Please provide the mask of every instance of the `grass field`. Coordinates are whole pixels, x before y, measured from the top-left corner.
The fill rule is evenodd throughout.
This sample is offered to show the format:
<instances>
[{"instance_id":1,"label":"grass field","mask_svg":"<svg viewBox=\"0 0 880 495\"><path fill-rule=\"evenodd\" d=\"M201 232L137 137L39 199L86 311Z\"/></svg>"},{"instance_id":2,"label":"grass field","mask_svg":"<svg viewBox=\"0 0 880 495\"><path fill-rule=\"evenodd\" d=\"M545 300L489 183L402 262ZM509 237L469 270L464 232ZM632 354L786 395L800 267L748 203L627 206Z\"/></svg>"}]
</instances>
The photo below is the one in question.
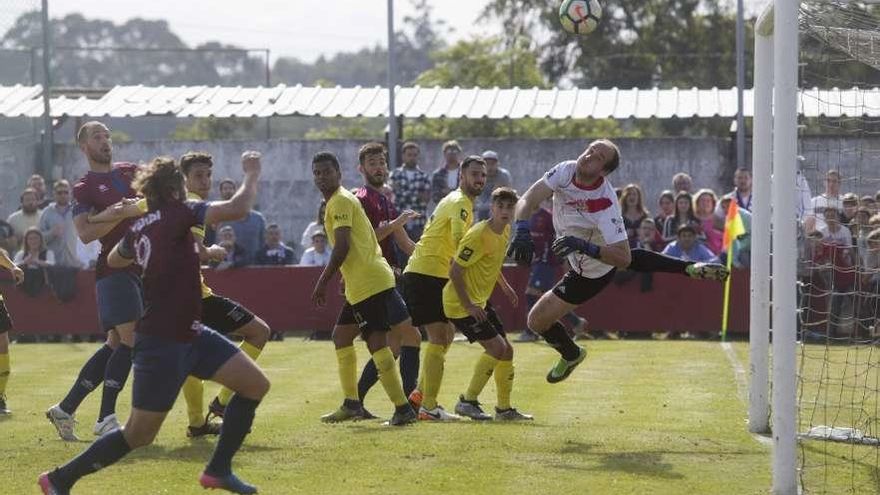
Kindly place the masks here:
<instances>
[{"instance_id":1,"label":"grass field","mask_svg":"<svg viewBox=\"0 0 880 495\"><path fill-rule=\"evenodd\" d=\"M735 494L767 493L770 486L770 449L746 433L746 409L727 355L717 342L679 341L600 341L589 343L590 358L568 381L552 386L543 379L556 354L543 344L519 344L515 346L516 380L513 405L536 416L534 424L421 424L401 429L386 428L378 421L333 425L322 425L317 419L340 403L333 349L329 343L289 339L269 346L260 361L274 385L258 412L253 431L235 462L236 471L267 494L461 493L466 494L564 494L568 493ZM13 415L0 421L2 494L39 493L34 481L40 471L65 461L88 445L62 443L42 413L65 393L80 366L96 347L88 344L38 344L12 346L13 372L8 393ZM183 399L179 400L154 445L77 484L74 494L180 494L203 493L195 481L213 448L214 440L189 441L184 435L186 423ZM441 402L451 408L469 379L478 348L457 342L449 352ZM96 393L87 399L78 415L80 437L89 440L100 396ZM380 386L367 397L367 407L381 416L391 412ZM494 386L491 380L481 400L491 408L494 403ZM124 417L131 397L128 386L119 407ZM733 344L738 356L747 356L746 343ZM359 365L367 354L359 348Z\"/></svg>"}]
</instances>

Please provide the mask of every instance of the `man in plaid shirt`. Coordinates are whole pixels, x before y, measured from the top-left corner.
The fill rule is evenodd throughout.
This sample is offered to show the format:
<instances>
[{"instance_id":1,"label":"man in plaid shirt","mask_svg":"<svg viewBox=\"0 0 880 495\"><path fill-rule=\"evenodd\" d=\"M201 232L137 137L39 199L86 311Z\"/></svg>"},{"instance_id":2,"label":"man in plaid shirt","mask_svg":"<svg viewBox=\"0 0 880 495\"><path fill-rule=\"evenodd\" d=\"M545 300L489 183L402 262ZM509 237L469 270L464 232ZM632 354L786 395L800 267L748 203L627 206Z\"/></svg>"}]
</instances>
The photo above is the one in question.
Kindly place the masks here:
<instances>
[{"instance_id":1,"label":"man in plaid shirt","mask_svg":"<svg viewBox=\"0 0 880 495\"><path fill-rule=\"evenodd\" d=\"M420 150L419 146L413 142L405 142L402 147L402 154L403 166L392 171L389 180L394 192L396 205L401 210L413 210L421 215L409 221L405 228L409 236L414 242L418 242L422 234L428 213L427 208L430 200L431 182L428 174L421 170L418 165Z\"/></svg>"}]
</instances>

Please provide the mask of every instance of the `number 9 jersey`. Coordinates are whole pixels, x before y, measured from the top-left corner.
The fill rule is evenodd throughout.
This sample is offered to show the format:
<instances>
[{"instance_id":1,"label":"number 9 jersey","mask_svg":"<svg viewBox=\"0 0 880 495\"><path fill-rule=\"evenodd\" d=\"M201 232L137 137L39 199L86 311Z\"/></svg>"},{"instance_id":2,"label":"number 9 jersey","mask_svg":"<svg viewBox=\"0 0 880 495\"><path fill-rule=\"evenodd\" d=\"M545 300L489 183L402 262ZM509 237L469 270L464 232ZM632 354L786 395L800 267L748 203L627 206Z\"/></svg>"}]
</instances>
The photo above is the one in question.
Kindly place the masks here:
<instances>
[{"instance_id":1,"label":"number 9 jersey","mask_svg":"<svg viewBox=\"0 0 880 495\"><path fill-rule=\"evenodd\" d=\"M138 322L135 331L143 334L159 336L182 342L189 342L194 338L201 313L200 263L196 241L191 232L192 227L203 224L208 204L201 201L170 201L155 209L151 208L146 214L134 221L119 244L118 251L120 256L134 260L142 269L145 313Z\"/></svg>"}]
</instances>

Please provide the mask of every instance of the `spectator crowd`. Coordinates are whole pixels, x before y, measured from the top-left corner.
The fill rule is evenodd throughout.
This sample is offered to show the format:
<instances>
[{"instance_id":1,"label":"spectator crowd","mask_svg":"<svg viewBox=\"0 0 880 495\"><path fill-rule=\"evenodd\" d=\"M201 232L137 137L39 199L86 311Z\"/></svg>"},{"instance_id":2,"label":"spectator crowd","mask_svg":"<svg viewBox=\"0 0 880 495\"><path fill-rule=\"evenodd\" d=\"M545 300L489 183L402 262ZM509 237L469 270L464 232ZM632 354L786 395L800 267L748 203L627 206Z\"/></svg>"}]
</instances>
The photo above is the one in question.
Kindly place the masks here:
<instances>
[{"instance_id":1,"label":"spectator crowd","mask_svg":"<svg viewBox=\"0 0 880 495\"><path fill-rule=\"evenodd\" d=\"M685 260L724 263L731 254L734 267L745 268L750 264L750 239L752 196L752 174L747 168L736 169L730 190L717 192L709 188L698 188L688 174L681 172L671 178L670 189L662 191L657 198L646 198L639 184L627 184L617 190L624 226L631 247L651 250ZM802 304L822 312L819 294L868 292L877 293L880 288L880 192L875 196L861 196L841 190L842 177L836 169L825 173L823 193L813 196L801 170L797 176L800 265L799 274L805 286ZM0 244L26 272L23 289L32 296L48 289L61 300L73 299L75 271L94 267L99 249L98 242L82 244L73 225L72 186L66 179L52 182L50 198L44 178L33 174L19 197L19 208L0 223ZM219 271L249 266L326 266L331 252L324 226L324 203L316 206L315 217L297 241L285 242L283 229L255 210L242 220L209 227L205 236L206 244L224 247L226 257L214 259L208 264ZM453 139L442 144L442 156L437 166L423 168L420 145L410 141L402 144L401 165L389 171L386 183L378 190L392 210L413 212L404 228L411 241L418 242L433 206L458 186L458 167L464 156L461 145ZM486 162L487 176L483 192L473 203L477 221L489 217L493 189L513 185L510 171L503 167L503 154L491 149L479 153ZM828 303L833 311L848 311L855 316L875 312L876 298L856 298L835 294ZM736 203L746 231L734 241L732 253L727 253L722 242L726 214L732 202ZM550 204L536 213L534 237L553 239ZM233 179L222 179L218 187L220 199L231 198L238 186ZM532 295L538 295L547 289L547 276L542 276ZM406 265L406 253L395 247L402 266ZM547 259L537 261L555 266L565 261ZM650 287L650 277L645 277L643 287ZM809 323L812 317L808 314L802 318ZM573 325L584 325L582 321L573 320Z\"/></svg>"}]
</instances>

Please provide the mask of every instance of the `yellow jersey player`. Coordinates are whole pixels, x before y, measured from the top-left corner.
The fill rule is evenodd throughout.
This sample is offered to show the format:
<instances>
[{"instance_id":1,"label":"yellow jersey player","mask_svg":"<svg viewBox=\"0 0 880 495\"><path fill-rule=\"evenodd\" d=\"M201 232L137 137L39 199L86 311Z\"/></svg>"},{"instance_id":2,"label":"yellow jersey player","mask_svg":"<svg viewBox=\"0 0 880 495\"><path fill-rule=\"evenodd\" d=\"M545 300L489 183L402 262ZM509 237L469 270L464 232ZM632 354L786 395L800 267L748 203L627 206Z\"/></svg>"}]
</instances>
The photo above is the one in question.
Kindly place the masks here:
<instances>
[{"instance_id":1,"label":"yellow jersey player","mask_svg":"<svg viewBox=\"0 0 880 495\"><path fill-rule=\"evenodd\" d=\"M518 199L514 190L504 187L493 190L491 197L491 217L474 225L463 237L449 271L450 280L443 289L443 309L451 323L471 342L478 342L485 350L476 363L473 376L465 394L461 395L455 409L456 414L476 420L487 420L493 418L482 410L478 398L491 375L495 377L497 397L495 420L504 421L533 420L531 415L521 413L511 406L510 401L514 378L513 357L513 348L507 338L500 320L489 302L493 289L497 284L515 307L518 301L517 296L501 272L510 235L510 225Z\"/></svg>"},{"instance_id":2,"label":"yellow jersey player","mask_svg":"<svg viewBox=\"0 0 880 495\"><path fill-rule=\"evenodd\" d=\"M2 294L0 294L0 415L6 415L11 413L6 402L6 387L11 371L9 353L9 340L8 333L13 327L13 322L6 307ZM24 280L24 275L22 270L12 262L4 249L0 248L0 267L9 270L13 277L16 284L20 284Z\"/></svg>"},{"instance_id":3,"label":"yellow jersey player","mask_svg":"<svg viewBox=\"0 0 880 495\"><path fill-rule=\"evenodd\" d=\"M351 191L359 201L376 234L383 256L396 275L400 273L401 267L398 257L398 250L409 255L414 247L404 228L407 222L419 215L409 210L398 213L391 198L381 192L388 174L386 151L381 143L373 142L362 146L358 152L359 170L364 180L364 185ZM412 323L403 300L397 292L388 300L387 315L391 329L388 338L389 346L394 354L399 357L399 367L404 393L408 395L415 389L418 378L421 335ZM359 403L347 398L345 406L323 416L321 421L331 423L351 420L375 418L363 406L363 401L370 388L378 382L378 373L374 361L368 360L357 383ZM346 305L345 310L340 313L332 332L332 338L336 347L340 349L351 347L359 332L358 323L352 313L350 305ZM353 380L353 375L346 373L345 380ZM342 388L349 391L350 381ZM354 358L352 353L347 359Z\"/></svg>"},{"instance_id":4,"label":"yellow jersey player","mask_svg":"<svg viewBox=\"0 0 880 495\"><path fill-rule=\"evenodd\" d=\"M419 420L454 421L461 418L444 410L436 401L442 381L445 355L453 339L454 330L450 325L444 312L442 292L448 281L450 263L462 238L473 223L473 200L482 192L486 179L486 168L484 160L478 156L468 156L460 166L459 188L446 195L438 204L429 220L404 272L404 296L414 326L424 326L428 334L429 343L425 346L420 385L410 396L410 402L419 408Z\"/></svg>"},{"instance_id":5,"label":"yellow jersey player","mask_svg":"<svg viewBox=\"0 0 880 495\"><path fill-rule=\"evenodd\" d=\"M388 345L389 320L388 309L390 301L397 297L393 271L383 256L373 227L356 196L340 186L341 174L338 160L334 154L321 151L312 158L312 169L315 185L326 201L325 227L332 250L330 261L323 271L314 288L312 299L317 306L325 305L327 284L338 271L342 273L345 283L345 305L341 311L351 311L378 371L379 380L396 410L388 424L398 426L414 422L417 416L404 395L400 376L395 365L393 354ZM335 342L341 383L345 400L340 410L351 409L351 404L360 404L356 383L356 359L353 342Z\"/></svg>"},{"instance_id":6,"label":"yellow jersey player","mask_svg":"<svg viewBox=\"0 0 880 495\"><path fill-rule=\"evenodd\" d=\"M242 338L240 349L253 360L257 359L269 338L270 329L267 323L238 302L215 293L204 281L204 276L200 274L202 301L201 323L225 335L234 335ZM193 438L208 435L217 435L221 432L219 424L210 422L210 416L222 417L233 392L223 386L210 405L208 416L204 411L203 396L204 388L202 380L192 376L187 378L182 388L187 405L189 421L187 436ZM179 166L186 180L188 200L205 201L211 193L213 159L210 154L203 152L189 152L180 157ZM89 221L95 223L142 215L148 211L146 200L141 200L133 204L117 204L99 214L90 216ZM205 225L198 225L190 229L200 249L200 261L223 259L226 255L225 249L216 245L204 247ZM250 157L260 159L258 152L244 152L242 160Z\"/></svg>"}]
</instances>

